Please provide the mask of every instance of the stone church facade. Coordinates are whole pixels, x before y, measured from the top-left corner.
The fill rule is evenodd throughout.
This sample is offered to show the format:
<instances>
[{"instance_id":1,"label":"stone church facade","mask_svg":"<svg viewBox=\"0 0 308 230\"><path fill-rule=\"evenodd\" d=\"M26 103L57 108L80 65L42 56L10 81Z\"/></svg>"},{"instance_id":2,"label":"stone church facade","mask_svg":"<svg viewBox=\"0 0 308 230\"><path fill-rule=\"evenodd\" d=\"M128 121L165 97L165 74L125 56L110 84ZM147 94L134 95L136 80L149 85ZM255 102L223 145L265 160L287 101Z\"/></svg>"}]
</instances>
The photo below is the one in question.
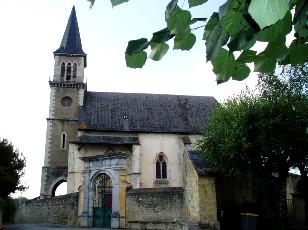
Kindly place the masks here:
<instances>
[{"instance_id":1,"label":"stone church facade","mask_svg":"<svg viewBox=\"0 0 308 230\"><path fill-rule=\"evenodd\" d=\"M62 182L67 181L69 193L78 193L78 213L76 219L76 225L90 227L132 228L137 229L195 229L201 226L206 229L218 229L215 184L215 179L206 163L194 148L194 144L206 127L207 121L216 103L213 97L126 93L89 92L84 79L84 70L87 66L87 56L82 47L75 9L73 6L60 47L54 53L55 62L53 79L49 81L50 89L50 105L47 127L45 155L44 165L42 169L40 199L53 197L56 189Z\"/></svg>"}]
</instances>

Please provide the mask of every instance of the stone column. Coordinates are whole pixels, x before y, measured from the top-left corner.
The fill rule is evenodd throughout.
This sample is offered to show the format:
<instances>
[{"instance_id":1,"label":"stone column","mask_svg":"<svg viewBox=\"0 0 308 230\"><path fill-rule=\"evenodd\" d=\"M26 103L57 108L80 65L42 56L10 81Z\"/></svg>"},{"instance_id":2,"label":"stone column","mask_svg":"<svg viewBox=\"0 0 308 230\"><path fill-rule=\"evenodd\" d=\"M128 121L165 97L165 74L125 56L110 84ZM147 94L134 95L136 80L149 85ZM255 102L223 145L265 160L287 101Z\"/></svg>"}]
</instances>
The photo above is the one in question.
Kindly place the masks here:
<instances>
[{"instance_id":1,"label":"stone column","mask_svg":"<svg viewBox=\"0 0 308 230\"><path fill-rule=\"evenodd\" d=\"M133 145L132 163L132 187L133 189L140 188L140 179L141 171L140 167L141 163L141 154L140 145Z\"/></svg>"},{"instance_id":2,"label":"stone column","mask_svg":"<svg viewBox=\"0 0 308 230\"><path fill-rule=\"evenodd\" d=\"M119 228L120 226L120 222L119 205L119 182L120 176L119 171L115 171L114 169L114 174L113 179L114 179L113 183L112 194L112 211L111 224L111 228Z\"/></svg>"},{"instance_id":3,"label":"stone column","mask_svg":"<svg viewBox=\"0 0 308 230\"><path fill-rule=\"evenodd\" d=\"M86 168L84 171L84 196L83 203L84 201L83 207L83 211L80 218L80 225L83 227L91 227L89 217L90 219L89 212L89 199L91 199L94 197L89 197L90 189L91 189L90 174L91 171L88 168L89 162L86 162Z\"/></svg>"}]
</instances>

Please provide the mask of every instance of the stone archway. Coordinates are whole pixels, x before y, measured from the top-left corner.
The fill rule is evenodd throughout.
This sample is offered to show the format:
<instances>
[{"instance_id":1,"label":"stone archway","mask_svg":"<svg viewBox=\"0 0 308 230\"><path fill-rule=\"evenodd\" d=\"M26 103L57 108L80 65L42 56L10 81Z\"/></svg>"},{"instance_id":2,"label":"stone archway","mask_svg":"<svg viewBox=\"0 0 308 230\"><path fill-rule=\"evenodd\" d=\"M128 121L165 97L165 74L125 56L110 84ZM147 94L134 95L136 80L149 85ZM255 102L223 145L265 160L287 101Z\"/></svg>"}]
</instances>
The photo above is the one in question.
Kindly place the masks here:
<instances>
[{"instance_id":1,"label":"stone archway","mask_svg":"<svg viewBox=\"0 0 308 230\"><path fill-rule=\"evenodd\" d=\"M94 203L94 198L95 194L94 192L95 182L97 178L101 175L106 175L110 178L112 186L111 191L111 198L112 196L111 205L112 206L111 213L111 228L120 228L119 199L119 190L120 172L125 171L127 167L126 160L126 156L122 155L117 155L115 156L107 156L85 157L79 158L85 162L84 179L84 191L83 210L80 221L81 225L85 227L90 227L94 226L93 220L94 212L93 214L95 204Z\"/></svg>"},{"instance_id":2,"label":"stone archway","mask_svg":"<svg viewBox=\"0 0 308 230\"><path fill-rule=\"evenodd\" d=\"M66 182L67 182L67 178L63 176L58 178L51 184L51 185L49 189L49 190L48 194L52 197L56 196L55 195L56 190L61 183Z\"/></svg>"}]
</instances>

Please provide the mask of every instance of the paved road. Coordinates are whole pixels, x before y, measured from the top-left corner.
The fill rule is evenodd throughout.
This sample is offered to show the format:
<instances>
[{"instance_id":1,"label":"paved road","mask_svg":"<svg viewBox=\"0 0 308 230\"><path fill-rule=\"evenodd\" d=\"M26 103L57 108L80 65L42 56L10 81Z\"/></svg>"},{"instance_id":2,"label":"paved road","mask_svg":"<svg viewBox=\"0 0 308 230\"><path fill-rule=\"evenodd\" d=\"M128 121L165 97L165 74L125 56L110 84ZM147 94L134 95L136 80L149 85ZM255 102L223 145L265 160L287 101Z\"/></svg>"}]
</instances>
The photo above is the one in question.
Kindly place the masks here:
<instances>
[{"instance_id":1,"label":"paved road","mask_svg":"<svg viewBox=\"0 0 308 230\"><path fill-rule=\"evenodd\" d=\"M15 224L17 225L12 225L4 226L3 230L56 230L54 229L63 230L89 230L89 228L70 227L71 226L61 225L43 224ZM91 230L108 230L110 229L95 228L91 228Z\"/></svg>"}]
</instances>

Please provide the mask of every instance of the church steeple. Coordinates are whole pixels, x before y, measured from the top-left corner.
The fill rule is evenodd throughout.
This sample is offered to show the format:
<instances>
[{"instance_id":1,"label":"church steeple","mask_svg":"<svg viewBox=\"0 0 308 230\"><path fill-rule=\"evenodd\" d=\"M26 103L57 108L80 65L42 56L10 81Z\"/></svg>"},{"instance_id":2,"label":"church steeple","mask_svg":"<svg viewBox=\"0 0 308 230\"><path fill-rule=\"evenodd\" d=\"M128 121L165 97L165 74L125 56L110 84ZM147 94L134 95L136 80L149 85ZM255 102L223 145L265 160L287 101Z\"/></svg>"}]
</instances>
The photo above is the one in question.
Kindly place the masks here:
<instances>
[{"instance_id":1,"label":"church steeple","mask_svg":"<svg viewBox=\"0 0 308 230\"><path fill-rule=\"evenodd\" d=\"M65 31L59 48L53 52L55 60L54 73L53 82L70 83L83 83L84 79L84 69L87 65L87 54L83 51L81 41L77 19L76 14L75 8L73 5L69 19L67 23Z\"/></svg>"},{"instance_id":2,"label":"church steeple","mask_svg":"<svg viewBox=\"0 0 308 230\"><path fill-rule=\"evenodd\" d=\"M86 68L86 53L83 51L82 46L79 30L78 23L76 15L75 6L73 6L66 28L65 32L62 39L60 46L55 52L54 50L54 55L65 56L83 56L84 58L84 65Z\"/></svg>"},{"instance_id":3,"label":"church steeple","mask_svg":"<svg viewBox=\"0 0 308 230\"><path fill-rule=\"evenodd\" d=\"M41 197L49 197L54 196L54 192L59 183L67 180L68 168L68 163L69 143L76 140L78 129L78 118L79 108L83 105L86 88L86 83L84 83L84 69L86 66L86 55L82 48L78 25L76 15L75 7L73 7L66 28L60 47L53 53L55 61L53 78L49 81L50 89L50 99L49 116L47 119L47 129L44 168L42 169L41 192Z\"/></svg>"}]
</instances>

